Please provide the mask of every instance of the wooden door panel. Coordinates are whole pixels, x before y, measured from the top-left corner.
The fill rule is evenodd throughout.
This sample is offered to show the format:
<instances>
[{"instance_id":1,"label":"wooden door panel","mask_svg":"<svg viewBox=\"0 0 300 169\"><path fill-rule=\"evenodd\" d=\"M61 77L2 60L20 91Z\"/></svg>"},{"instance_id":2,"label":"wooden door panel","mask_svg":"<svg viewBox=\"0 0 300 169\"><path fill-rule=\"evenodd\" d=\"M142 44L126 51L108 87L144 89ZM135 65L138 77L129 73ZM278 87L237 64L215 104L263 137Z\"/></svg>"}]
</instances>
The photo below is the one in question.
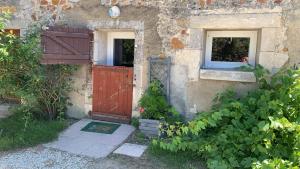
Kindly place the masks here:
<instances>
[{"instance_id":1,"label":"wooden door panel","mask_svg":"<svg viewBox=\"0 0 300 169\"><path fill-rule=\"evenodd\" d=\"M82 29L66 27L49 27L49 29L43 31L41 35L42 39L43 55L41 62L43 64L83 64L90 63L91 59L91 54L93 46L92 47L93 41L93 32L87 29Z\"/></svg>"},{"instance_id":2,"label":"wooden door panel","mask_svg":"<svg viewBox=\"0 0 300 169\"><path fill-rule=\"evenodd\" d=\"M133 83L132 85L133 77L133 68L124 67L120 67L112 66L114 67L106 66L94 66L93 69L93 111L92 115L96 116L97 115L101 115L118 116L127 118L131 118L132 106L132 99Z\"/></svg>"}]
</instances>

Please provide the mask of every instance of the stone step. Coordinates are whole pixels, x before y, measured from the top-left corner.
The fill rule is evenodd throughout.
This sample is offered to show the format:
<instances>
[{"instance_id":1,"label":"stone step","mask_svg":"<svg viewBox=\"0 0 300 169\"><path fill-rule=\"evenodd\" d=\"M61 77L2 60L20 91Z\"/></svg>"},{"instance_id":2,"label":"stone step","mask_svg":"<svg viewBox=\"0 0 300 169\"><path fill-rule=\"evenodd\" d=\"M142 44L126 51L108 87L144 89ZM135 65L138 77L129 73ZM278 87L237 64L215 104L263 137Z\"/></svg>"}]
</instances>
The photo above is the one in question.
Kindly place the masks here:
<instances>
[{"instance_id":1,"label":"stone step","mask_svg":"<svg viewBox=\"0 0 300 169\"><path fill-rule=\"evenodd\" d=\"M92 119L103 121L114 122L119 123L128 124L130 123L130 119L118 116L106 115L102 114L104 115L98 114L93 114L92 117Z\"/></svg>"}]
</instances>

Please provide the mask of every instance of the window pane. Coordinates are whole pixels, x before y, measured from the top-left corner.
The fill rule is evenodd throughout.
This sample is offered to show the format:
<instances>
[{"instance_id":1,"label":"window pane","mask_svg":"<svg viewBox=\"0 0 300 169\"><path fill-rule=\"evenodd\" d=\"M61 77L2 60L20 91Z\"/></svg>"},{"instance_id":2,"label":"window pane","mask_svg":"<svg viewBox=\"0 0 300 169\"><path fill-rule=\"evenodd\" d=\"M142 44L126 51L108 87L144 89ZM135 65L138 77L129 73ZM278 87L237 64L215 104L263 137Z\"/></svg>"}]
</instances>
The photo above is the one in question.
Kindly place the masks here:
<instances>
[{"instance_id":1,"label":"window pane","mask_svg":"<svg viewBox=\"0 0 300 169\"><path fill-rule=\"evenodd\" d=\"M211 60L214 61L237 62L241 62L248 63L248 56L249 52L250 38L240 37L215 37L214 39L213 37L212 52L212 56Z\"/></svg>"},{"instance_id":2,"label":"window pane","mask_svg":"<svg viewBox=\"0 0 300 169\"><path fill-rule=\"evenodd\" d=\"M133 67L134 57L134 48L135 40L133 39L115 39L114 42L114 65L117 66L124 66Z\"/></svg>"}]
</instances>

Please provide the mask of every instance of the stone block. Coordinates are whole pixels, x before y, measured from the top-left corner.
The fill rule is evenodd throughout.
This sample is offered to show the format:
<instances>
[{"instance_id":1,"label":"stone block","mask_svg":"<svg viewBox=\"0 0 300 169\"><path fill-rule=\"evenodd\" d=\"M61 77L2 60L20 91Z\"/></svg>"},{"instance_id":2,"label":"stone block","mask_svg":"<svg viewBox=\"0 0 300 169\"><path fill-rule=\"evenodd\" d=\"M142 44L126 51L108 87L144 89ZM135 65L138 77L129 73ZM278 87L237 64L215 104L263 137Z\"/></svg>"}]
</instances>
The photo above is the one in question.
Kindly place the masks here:
<instances>
[{"instance_id":1,"label":"stone block","mask_svg":"<svg viewBox=\"0 0 300 169\"><path fill-rule=\"evenodd\" d=\"M283 66L287 63L289 58L288 55L279 53L269 52L260 52L259 59L259 64L261 65L270 71L273 72L277 70Z\"/></svg>"},{"instance_id":2,"label":"stone block","mask_svg":"<svg viewBox=\"0 0 300 169\"><path fill-rule=\"evenodd\" d=\"M132 157L141 157L144 152L147 148L147 146L134 144L126 143L124 144L116 150L113 152L116 154L126 155Z\"/></svg>"},{"instance_id":3,"label":"stone block","mask_svg":"<svg viewBox=\"0 0 300 169\"><path fill-rule=\"evenodd\" d=\"M139 119L140 124L139 128L142 133L149 137L155 137L159 136L159 126L160 122L157 120L143 119Z\"/></svg>"},{"instance_id":4,"label":"stone block","mask_svg":"<svg viewBox=\"0 0 300 169\"><path fill-rule=\"evenodd\" d=\"M201 63L201 50L197 49L183 49L185 50L180 50L176 52L176 56L173 60L174 64L179 65L186 66L188 70L187 75L189 81L197 81L199 77L199 71Z\"/></svg>"},{"instance_id":5,"label":"stone block","mask_svg":"<svg viewBox=\"0 0 300 169\"><path fill-rule=\"evenodd\" d=\"M191 27L194 28L216 29L235 29L233 28L238 29L244 28L249 29L253 28L253 29L269 27L280 27L281 25L281 14L279 13L257 13L255 14L229 14L223 15L219 14L215 14L196 16L191 17Z\"/></svg>"},{"instance_id":6,"label":"stone block","mask_svg":"<svg viewBox=\"0 0 300 169\"><path fill-rule=\"evenodd\" d=\"M184 113L186 110L186 105L185 107L186 101L186 84L188 81L188 66L184 65L176 64L172 64L171 68L170 87L171 92L170 95L171 101L170 99L171 105L173 105L179 112Z\"/></svg>"},{"instance_id":7,"label":"stone block","mask_svg":"<svg viewBox=\"0 0 300 169\"><path fill-rule=\"evenodd\" d=\"M274 52L275 50L275 46L277 41L277 37L280 32L278 28L264 28L262 29L261 40L261 51L266 52Z\"/></svg>"},{"instance_id":8,"label":"stone block","mask_svg":"<svg viewBox=\"0 0 300 169\"><path fill-rule=\"evenodd\" d=\"M200 79L220 80L225 81L229 81L246 82L256 82L256 78L253 72L232 71L226 70L205 69L204 69L201 69L200 72Z\"/></svg>"},{"instance_id":9,"label":"stone block","mask_svg":"<svg viewBox=\"0 0 300 169\"><path fill-rule=\"evenodd\" d=\"M188 48L193 49L198 49L202 50L203 46L203 39L205 35L204 30L202 29L190 29L189 39L188 41L188 45L187 43Z\"/></svg>"}]
</instances>

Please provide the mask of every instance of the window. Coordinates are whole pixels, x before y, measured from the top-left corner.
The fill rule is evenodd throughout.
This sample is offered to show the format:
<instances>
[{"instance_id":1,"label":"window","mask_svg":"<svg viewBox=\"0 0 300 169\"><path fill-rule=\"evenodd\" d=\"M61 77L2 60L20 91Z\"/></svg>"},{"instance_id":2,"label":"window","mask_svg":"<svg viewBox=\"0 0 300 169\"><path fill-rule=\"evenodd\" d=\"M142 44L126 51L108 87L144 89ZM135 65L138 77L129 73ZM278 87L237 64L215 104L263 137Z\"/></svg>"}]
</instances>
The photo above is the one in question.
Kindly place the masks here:
<instances>
[{"instance_id":1,"label":"window","mask_svg":"<svg viewBox=\"0 0 300 169\"><path fill-rule=\"evenodd\" d=\"M133 39L114 39L114 65L117 66L122 66L133 67L134 57L134 48L135 40Z\"/></svg>"},{"instance_id":2,"label":"window","mask_svg":"<svg viewBox=\"0 0 300 169\"><path fill-rule=\"evenodd\" d=\"M107 65L114 66L120 66L133 67L134 63L135 42L135 36L134 32L108 32L107 37Z\"/></svg>"},{"instance_id":3,"label":"window","mask_svg":"<svg viewBox=\"0 0 300 169\"><path fill-rule=\"evenodd\" d=\"M206 44L205 63L205 68L236 68L248 64L255 65L256 46L257 42L257 31L208 31L207 34Z\"/></svg>"}]
</instances>

